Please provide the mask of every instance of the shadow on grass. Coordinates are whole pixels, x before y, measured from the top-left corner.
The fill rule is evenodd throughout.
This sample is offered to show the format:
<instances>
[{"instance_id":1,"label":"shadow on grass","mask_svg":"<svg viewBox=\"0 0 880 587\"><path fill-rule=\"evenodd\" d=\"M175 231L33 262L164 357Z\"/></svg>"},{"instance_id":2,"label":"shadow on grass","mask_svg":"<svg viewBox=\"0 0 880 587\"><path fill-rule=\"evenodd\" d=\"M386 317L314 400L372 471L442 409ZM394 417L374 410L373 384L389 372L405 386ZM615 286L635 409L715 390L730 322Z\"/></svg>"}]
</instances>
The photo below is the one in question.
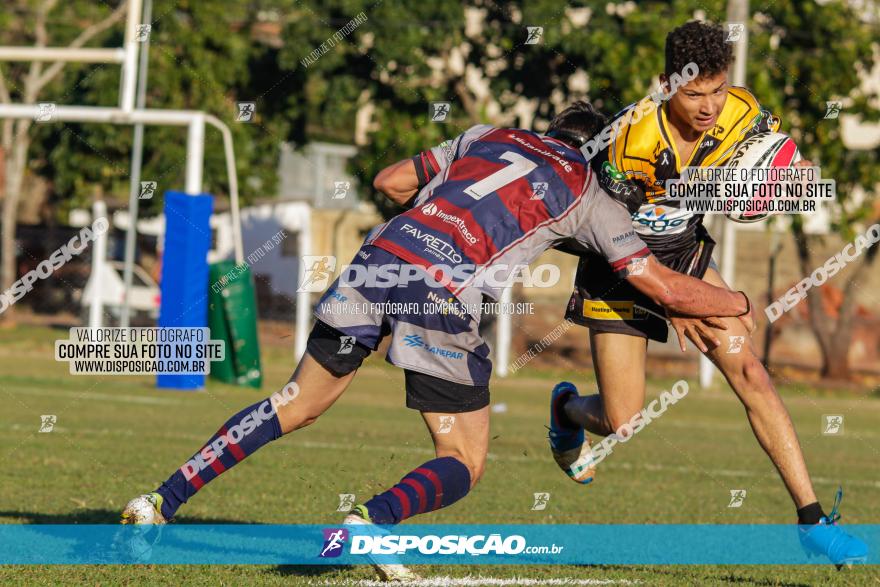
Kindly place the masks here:
<instances>
[{"instance_id":1,"label":"shadow on grass","mask_svg":"<svg viewBox=\"0 0 880 587\"><path fill-rule=\"evenodd\" d=\"M120 514L119 510L97 509L88 509L75 512L52 514L37 512L0 510L0 523L16 523L42 525L57 525L118 524ZM278 575L287 576L315 577L348 569L351 567L340 565L275 565L271 572ZM216 518L185 517L176 522L182 525L229 525L256 524L235 520Z\"/></svg>"},{"instance_id":2,"label":"shadow on grass","mask_svg":"<svg viewBox=\"0 0 880 587\"><path fill-rule=\"evenodd\" d=\"M25 524L119 524L121 510L93 509L85 509L73 512L50 514L39 512L16 511L4 510L0 511L0 523L8 523L5 519L23 519ZM186 516L179 518L175 518L174 523L179 524L211 524L222 525L226 524L245 525L255 525L255 523L246 521L217 518L207 518Z\"/></svg>"},{"instance_id":3,"label":"shadow on grass","mask_svg":"<svg viewBox=\"0 0 880 587\"><path fill-rule=\"evenodd\" d=\"M288 577L296 576L303 577L319 577L330 573L334 573L351 570L352 566L334 565L278 565L273 569L273 573L281 576Z\"/></svg>"},{"instance_id":4,"label":"shadow on grass","mask_svg":"<svg viewBox=\"0 0 880 587\"><path fill-rule=\"evenodd\" d=\"M742 584L778 587L811 587L811 583L793 582L782 581L778 578L768 579L734 575L723 567L710 567L718 570L719 574L707 574L703 576L701 584ZM677 565L671 566L645 566L607 565L597 565L592 568L634 572L644 572L654 577L663 575L680 580L682 570L697 573L707 570L702 566L681 566ZM728 573L722 576L721 572Z\"/></svg>"}]
</instances>

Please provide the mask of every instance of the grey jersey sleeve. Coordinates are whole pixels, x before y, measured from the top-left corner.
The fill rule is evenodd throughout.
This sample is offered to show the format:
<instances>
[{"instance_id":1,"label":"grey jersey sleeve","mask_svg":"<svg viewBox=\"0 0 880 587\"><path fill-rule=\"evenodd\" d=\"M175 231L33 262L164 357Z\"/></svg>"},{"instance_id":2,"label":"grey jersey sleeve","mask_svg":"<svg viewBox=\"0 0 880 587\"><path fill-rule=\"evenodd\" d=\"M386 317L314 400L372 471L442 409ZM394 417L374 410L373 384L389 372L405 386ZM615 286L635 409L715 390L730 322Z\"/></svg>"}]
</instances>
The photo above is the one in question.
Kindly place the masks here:
<instances>
[{"instance_id":1,"label":"grey jersey sleeve","mask_svg":"<svg viewBox=\"0 0 880 587\"><path fill-rule=\"evenodd\" d=\"M605 257L616 272L626 268L631 259L645 257L651 253L633 228L631 218L624 205L614 200L594 182L590 182L579 218L579 224L572 236L581 245Z\"/></svg>"}]
</instances>

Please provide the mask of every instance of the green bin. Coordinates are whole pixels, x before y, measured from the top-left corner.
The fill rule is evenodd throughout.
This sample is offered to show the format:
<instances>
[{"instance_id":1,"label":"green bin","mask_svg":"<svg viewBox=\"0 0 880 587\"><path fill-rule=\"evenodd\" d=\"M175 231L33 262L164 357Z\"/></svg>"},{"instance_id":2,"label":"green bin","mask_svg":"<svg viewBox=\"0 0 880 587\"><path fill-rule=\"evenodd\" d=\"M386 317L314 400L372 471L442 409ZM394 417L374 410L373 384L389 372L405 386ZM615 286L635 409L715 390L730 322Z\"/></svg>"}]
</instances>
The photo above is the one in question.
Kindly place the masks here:
<instances>
[{"instance_id":1,"label":"green bin","mask_svg":"<svg viewBox=\"0 0 880 587\"><path fill-rule=\"evenodd\" d=\"M257 311L255 291L251 272L247 264L236 265L233 261L222 261L209 265L209 300L208 323L212 339L225 341L225 360L212 362L210 376L224 382L261 388L262 378L257 328Z\"/></svg>"}]
</instances>

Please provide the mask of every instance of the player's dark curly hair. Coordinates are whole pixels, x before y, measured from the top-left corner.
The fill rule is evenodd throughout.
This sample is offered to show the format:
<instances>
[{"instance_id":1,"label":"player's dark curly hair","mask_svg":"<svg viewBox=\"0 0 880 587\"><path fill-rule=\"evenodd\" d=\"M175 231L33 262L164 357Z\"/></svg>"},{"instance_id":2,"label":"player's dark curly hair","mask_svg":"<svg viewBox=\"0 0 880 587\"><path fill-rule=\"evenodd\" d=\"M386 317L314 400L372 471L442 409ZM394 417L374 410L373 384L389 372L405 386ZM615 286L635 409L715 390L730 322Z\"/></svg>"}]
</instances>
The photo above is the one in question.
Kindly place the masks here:
<instances>
[{"instance_id":1,"label":"player's dark curly hair","mask_svg":"<svg viewBox=\"0 0 880 587\"><path fill-rule=\"evenodd\" d=\"M665 73L668 77L673 73L681 73L688 63L693 62L699 67L699 77L710 77L726 71L733 60L733 44L726 41L726 32L721 26L715 23L698 21L691 21L673 30L667 35L665 50Z\"/></svg>"},{"instance_id":2,"label":"player's dark curly hair","mask_svg":"<svg viewBox=\"0 0 880 587\"><path fill-rule=\"evenodd\" d=\"M605 116L597 110L587 101L577 101L558 114L550 123L546 134L562 141L575 147L579 147L598 133L606 126L607 120Z\"/></svg>"}]
</instances>

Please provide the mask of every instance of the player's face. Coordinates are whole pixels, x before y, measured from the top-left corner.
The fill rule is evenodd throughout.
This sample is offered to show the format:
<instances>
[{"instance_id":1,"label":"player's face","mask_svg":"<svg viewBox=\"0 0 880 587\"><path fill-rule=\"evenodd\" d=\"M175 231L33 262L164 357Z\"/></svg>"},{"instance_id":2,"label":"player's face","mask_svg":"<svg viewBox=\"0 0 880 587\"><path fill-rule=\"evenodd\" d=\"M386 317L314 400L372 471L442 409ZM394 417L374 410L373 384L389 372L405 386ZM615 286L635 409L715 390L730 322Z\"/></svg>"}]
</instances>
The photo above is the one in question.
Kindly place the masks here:
<instances>
[{"instance_id":1,"label":"player's face","mask_svg":"<svg viewBox=\"0 0 880 587\"><path fill-rule=\"evenodd\" d=\"M669 101L669 114L678 126L686 125L698 133L702 133L712 128L715 124L724 106L727 96L728 84L726 71L710 77L700 77L691 81L679 88Z\"/></svg>"}]
</instances>

